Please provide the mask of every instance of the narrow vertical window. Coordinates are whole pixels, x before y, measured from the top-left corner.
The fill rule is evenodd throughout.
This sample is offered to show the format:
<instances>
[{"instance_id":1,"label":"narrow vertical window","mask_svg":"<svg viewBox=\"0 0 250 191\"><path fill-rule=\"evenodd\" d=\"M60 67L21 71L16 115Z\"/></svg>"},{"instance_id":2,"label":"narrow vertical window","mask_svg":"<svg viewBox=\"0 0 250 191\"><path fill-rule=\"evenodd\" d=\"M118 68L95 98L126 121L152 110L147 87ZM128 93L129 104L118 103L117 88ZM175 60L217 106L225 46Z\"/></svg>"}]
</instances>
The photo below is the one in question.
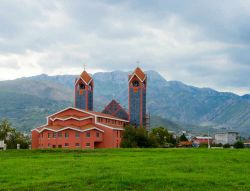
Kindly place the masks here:
<instances>
[{"instance_id":1,"label":"narrow vertical window","mask_svg":"<svg viewBox=\"0 0 250 191\"><path fill-rule=\"evenodd\" d=\"M69 133L67 132L65 132L65 138L69 138Z\"/></svg>"},{"instance_id":2,"label":"narrow vertical window","mask_svg":"<svg viewBox=\"0 0 250 191\"><path fill-rule=\"evenodd\" d=\"M54 131L53 136L53 138L56 138L56 133Z\"/></svg>"},{"instance_id":3,"label":"narrow vertical window","mask_svg":"<svg viewBox=\"0 0 250 191\"><path fill-rule=\"evenodd\" d=\"M79 132L76 132L75 135L76 138L79 138Z\"/></svg>"}]
</instances>

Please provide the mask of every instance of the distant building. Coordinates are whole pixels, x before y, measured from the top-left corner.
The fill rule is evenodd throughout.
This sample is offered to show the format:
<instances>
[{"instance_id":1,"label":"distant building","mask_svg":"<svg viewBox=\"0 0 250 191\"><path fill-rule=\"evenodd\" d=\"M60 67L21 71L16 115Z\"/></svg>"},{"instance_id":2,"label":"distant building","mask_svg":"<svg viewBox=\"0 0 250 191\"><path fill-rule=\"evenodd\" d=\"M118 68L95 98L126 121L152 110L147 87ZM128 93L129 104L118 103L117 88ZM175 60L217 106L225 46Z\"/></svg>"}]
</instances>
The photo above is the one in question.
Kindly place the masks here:
<instances>
[{"instance_id":1,"label":"distant building","mask_svg":"<svg viewBox=\"0 0 250 191\"><path fill-rule=\"evenodd\" d=\"M213 143L213 138L212 137L204 136L198 136L193 138L193 143L196 144L200 145L201 144L208 144L208 140L210 145L211 144Z\"/></svg>"},{"instance_id":2,"label":"distant building","mask_svg":"<svg viewBox=\"0 0 250 191\"><path fill-rule=\"evenodd\" d=\"M4 148L4 141L2 140L0 140L0 149L3 150Z\"/></svg>"},{"instance_id":3,"label":"distant building","mask_svg":"<svg viewBox=\"0 0 250 191\"><path fill-rule=\"evenodd\" d=\"M245 143L244 141L244 145L246 148L250 148L250 141L246 141Z\"/></svg>"},{"instance_id":4,"label":"distant building","mask_svg":"<svg viewBox=\"0 0 250 191\"><path fill-rule=\"evenodd\" d=\"M192 141L181 141L178 145L178 147L192 147L193 144Z\"/></svg>"},{"instance_id":5,"label":"distant building","mask_svg":"<svg viewBox=\"0 0 250 191\"><path fill-rule=\"evenodd\" d=\"M233 144L237 141L238 137L238 133L236 132L224 132L220 133L216 133L215 136L215 143L218 144L228 144L232 145Z\"/></svg>"}]
</instances>

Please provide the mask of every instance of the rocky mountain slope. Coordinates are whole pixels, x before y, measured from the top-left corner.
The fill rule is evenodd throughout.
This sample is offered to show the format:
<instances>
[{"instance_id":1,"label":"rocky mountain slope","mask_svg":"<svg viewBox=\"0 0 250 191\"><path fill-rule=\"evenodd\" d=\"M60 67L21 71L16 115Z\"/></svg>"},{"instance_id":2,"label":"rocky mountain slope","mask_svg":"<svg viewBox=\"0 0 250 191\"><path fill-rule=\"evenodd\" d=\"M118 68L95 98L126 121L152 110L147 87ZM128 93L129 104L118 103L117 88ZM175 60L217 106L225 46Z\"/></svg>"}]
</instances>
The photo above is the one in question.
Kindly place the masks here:
<instances>
[{"instance_id":1,"label":"rocky mountain slope","mask_svg":"<svg viewBox=\"0 0 250 191\"><path fill-rule=\"evenodd\" d=\"M158 73L154 71L148 71L148 86L147 103L148 111L152 117L152 121L153 125L169 125L172 129L176 128L183 129L187 128L195 131L206 132L209 127L219 131L223 130L236 130L242 132L250 132L250 95L241 96L231 93L223 93L207 88L200 88L189 86L177 81L167 81ZM50 76L42 75L8 81L4 81L0 82L0 101L1 107L0 114L0 118L5 117L11 118L13 122L18 128L26 130L30 129L42 121L46 115L66 106L72 105L73 101L73 90L75 75ZM95 85L94 100L94 104L95 110L102 110L107 103L112 99L116 99L125 107L127 107L128 93L127 84L128 72L115 71L113 72L97 73L93 75ZM16 112L21 113L18 119L27 122L27 126L19 126L18 120L13 118ZM29 123L29 113L33 113L34 108L38 108L33 116L35 123ZM18 110L18 106L21 102L24 110ZM11 107L12 115L10 116L8 112Z\"/></svg>"}]
</instances>

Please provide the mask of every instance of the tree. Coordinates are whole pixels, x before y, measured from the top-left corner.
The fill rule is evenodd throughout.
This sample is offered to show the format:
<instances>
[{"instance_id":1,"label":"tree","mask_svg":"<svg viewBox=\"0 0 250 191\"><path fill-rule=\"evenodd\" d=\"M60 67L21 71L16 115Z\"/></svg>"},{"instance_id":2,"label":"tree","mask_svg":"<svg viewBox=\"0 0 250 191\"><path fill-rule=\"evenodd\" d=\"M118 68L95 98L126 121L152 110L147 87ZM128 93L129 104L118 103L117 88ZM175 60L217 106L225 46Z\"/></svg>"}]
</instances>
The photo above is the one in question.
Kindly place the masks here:
<instances>
[{"instance_id":1,"label":"tree","mask_svg":"<svg viewBox=\"0 0 250 191\"><path fill-rule=\"evenodd\" d=\"M185 135L184 132L180 137L180 141L188 141L188 140Z\"/></svg>"},{"instance_id":2,"label":"tree","mask_svg":"<svg viewBox=\"0 0 250 191\"><path fill-rule=\"evenodd\" d=\"M121 147L126 148L143 148L154 147L155 145L155 141L153 138L149 137L147 130L144 128L136 128L130 125L129 125L127 126L126 126L124 131L123 134L122 138Z\"/></svg>"},{"instance_id":3,"label":"tree","mask_svg":"<svg viewBox=\"0 0 250 191\"><path fill-rule=\"evenodd\" d=\"M240 141L238 141L234 144L234 148L238 148L236 149L240 148L244 148L244 143Z\"/></svg>"},{"instance_id":4,"label":"tree","mask_svg":"<svg viewBox=\"0 0 250 191\"><path fill-rule=\"evenodd\" d=\"M151 130L153 131L150 133L150 137L154 137L157 142L157 145L160 147L169 147L171 143L171 145L172 145L176 143L176 140L174 139L172 134L169 134L168 130L166 128L162 127L158 127Z\"/></svg>"},{"instance_id":5,"label":"tree","mask_svg":"<svg viewBox=\"0 0 250 191\"><path fill-rule=\"evenodd\" d=\"M16 129L11 127L11 123L6 119L5 119L0 122L0 140L5 140L3 141L7 144L7 148L9 149L13 149L17 148L17 144L20 144L20 148L22 148L24 149L29 147L30 142L30 138L27 136L26 136L19 132L16 132Z\"/></svg>"},{"instance_id":6,"label":"tree","mask_svg":"<svg viewBox=\"0 0 250 191\"><path fill-rule=\"evenodd\" d=\"M7 119L3 119L0 123L0 140L2 140L6 141L7 139L8 133L12 131L11 125Z\"/></svg>"}]
</instances>

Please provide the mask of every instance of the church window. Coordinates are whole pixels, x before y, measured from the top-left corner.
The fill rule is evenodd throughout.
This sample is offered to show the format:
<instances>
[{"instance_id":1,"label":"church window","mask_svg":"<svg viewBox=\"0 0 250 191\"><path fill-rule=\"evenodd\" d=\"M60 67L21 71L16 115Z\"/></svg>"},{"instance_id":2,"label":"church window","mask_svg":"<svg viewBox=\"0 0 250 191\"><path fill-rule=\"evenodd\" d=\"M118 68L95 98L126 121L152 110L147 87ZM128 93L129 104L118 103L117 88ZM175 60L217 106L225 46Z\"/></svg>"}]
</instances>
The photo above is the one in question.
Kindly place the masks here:
<instances>
[{"instance_id":1,"label":"church window","mask_svg":"<svg viewBox=\"0 0 250 191\"><path fill-rule=\"evenodd\" d=\"M98 131L96 134L96 137L100 137L100 135Z\"/></svg>"},{"instance_id":2,"label":"church window","mask_svg":"<svg viewBox=\"0 0 250 191\"><path fill-rule=\"evenodd\" d=\"M90 143L86 143L86 147L90 147Z\"/></svg>"},{"instance_id":3,"label":"church window","mask_svg":"<svg viewBox=\"0 0 250 191\"><path fill-rule=\"evenodd\" d=\"M63 146L68 147L69 145L69 143L65 143L65 145Z\"/></svg>"},{"instance_id":4,"label":"church window","mask_svg":"<svg viewBox=\"0 0 250 191\"><path fill-rule=\"evenodd\" d=\"M76 148L77 147L80 147L80 143L75 143Z\"/></svg>"},{"instance_id":5,"label":"church window","mask_svg":"<svg viewBox=\"0 0 250 191\"><path fill-rule=\"evenodd\" d=\"M54 131L53 136L53 138L56 138L56 133Z\"/></svg>"},{"instance_id":6,"label":"church window","mask_svg":"<svg viewBox=\"0 0 250 191\"><path fill-rule=\"evenodd\" d=\"M59 139L60 138L62 137L62 133L60 131L58 134Z\"/></svg>"},{"instance_id":7,"label":"church window","mask_svg":"<svg viewBox=\"0 0 250 191\"><path fill-rule=\"evenodd\" d=\"M48 133L48 138L50 138L50 133Z\"/></svg>"},{"instance_id":8,"label":"church window","mask_svg":"<svg viewBox=\"0 0 250 191\"><path fill-rule=\"evenodd\" d=\"M67 132L65 132L65 138L69 138L69 133Z\"/></svg>"},{"instance_id":9,"label":"church window","mask_svg":"<svg viewBox=\"0 0 250 191\"><path fill-rule=\"evenodd\" d=\"M76 138L79 138L79 132L76 132L75 135Z\"/></svg>"}]
</instances>

